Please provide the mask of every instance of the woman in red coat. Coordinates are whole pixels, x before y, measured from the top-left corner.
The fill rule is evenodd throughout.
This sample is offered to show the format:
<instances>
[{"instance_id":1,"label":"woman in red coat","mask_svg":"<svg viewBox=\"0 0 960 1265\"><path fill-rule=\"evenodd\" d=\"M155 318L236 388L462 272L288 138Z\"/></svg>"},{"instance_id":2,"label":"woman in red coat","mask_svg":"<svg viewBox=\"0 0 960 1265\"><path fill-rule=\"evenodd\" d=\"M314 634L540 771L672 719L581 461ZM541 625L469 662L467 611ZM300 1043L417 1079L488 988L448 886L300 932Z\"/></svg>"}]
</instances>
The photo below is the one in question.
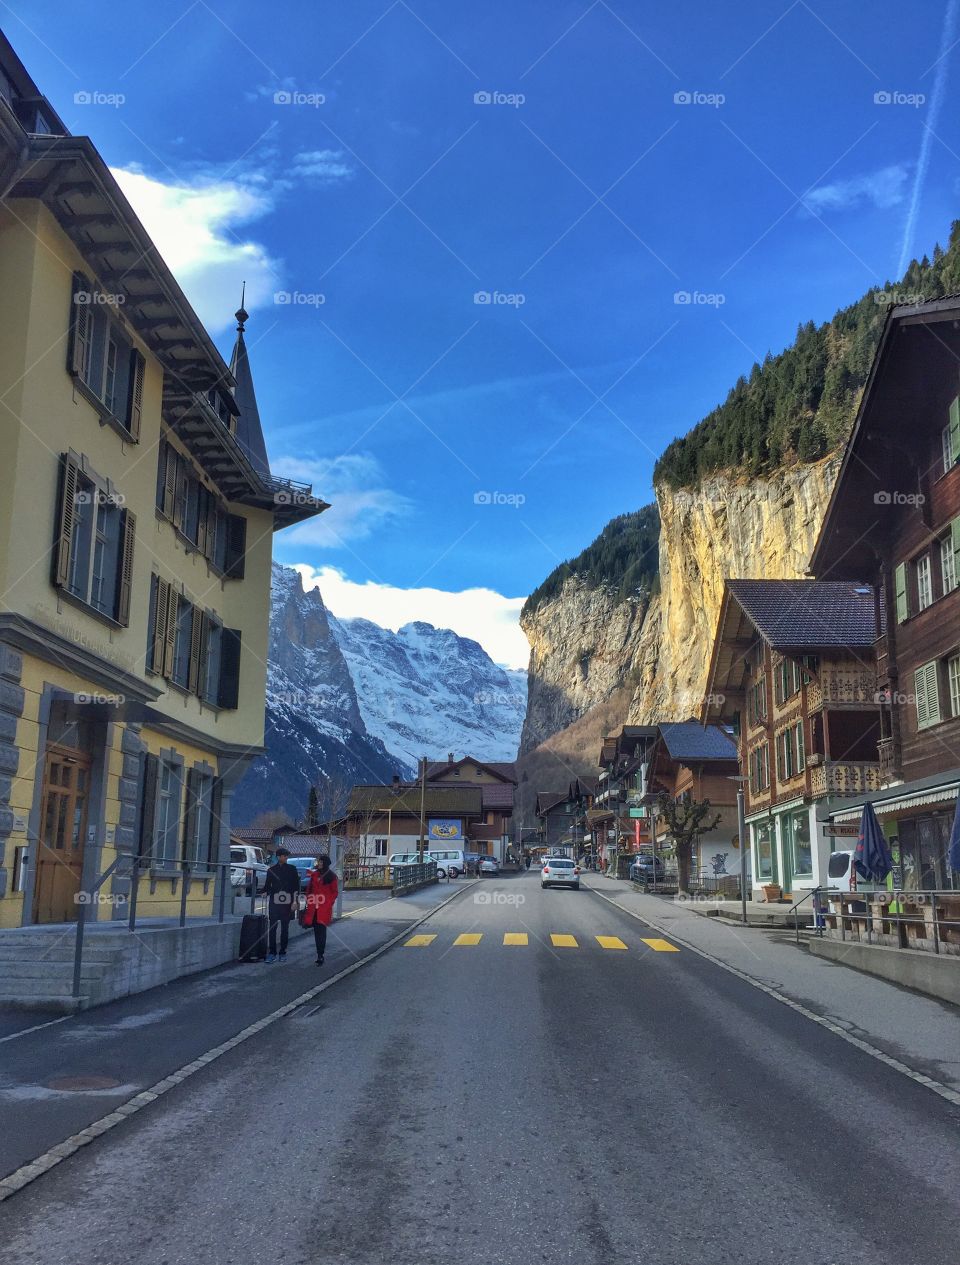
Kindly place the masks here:
<instances>
[{"instance_id":1,"label":"woman in red coat","mask_svg":"<svg viewBox=\"0 0 960 1265\"><path fill-rule=\"evenodd\" d=\"M306 893L306 907L303 922L303 926L313 926L317 956L316 965L323 965L326 944L327 928L333 920L334 906L338 896L339 888L336 874L332 871L330 856L323 854L317 858L317 866L310 871Z\"/></svg>"}]
</instances>

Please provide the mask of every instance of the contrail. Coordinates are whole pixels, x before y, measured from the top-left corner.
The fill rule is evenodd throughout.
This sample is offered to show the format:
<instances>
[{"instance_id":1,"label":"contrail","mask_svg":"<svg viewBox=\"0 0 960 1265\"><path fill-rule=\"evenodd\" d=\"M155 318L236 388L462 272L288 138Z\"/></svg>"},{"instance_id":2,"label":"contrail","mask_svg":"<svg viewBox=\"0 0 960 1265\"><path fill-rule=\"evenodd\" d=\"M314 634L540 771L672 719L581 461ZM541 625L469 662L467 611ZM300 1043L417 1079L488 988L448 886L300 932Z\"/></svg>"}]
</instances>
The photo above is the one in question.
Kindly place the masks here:
<instances>
[{"instance_id":1,"label":"contrail","mask_svg":"<svg viewBox=\"0 0 960 1265\"><path fill-rule=\"evenodd\" d=\"M912 245L920 201L929 165L931 148L946 89L949 63L947 54L955 41L959 0L948 0L942 31L933 89L931 94L928 121L924 129L915 174L908 213L905 224L897 276L902 277L912 257Z\"/></svg>"}]
</instances>

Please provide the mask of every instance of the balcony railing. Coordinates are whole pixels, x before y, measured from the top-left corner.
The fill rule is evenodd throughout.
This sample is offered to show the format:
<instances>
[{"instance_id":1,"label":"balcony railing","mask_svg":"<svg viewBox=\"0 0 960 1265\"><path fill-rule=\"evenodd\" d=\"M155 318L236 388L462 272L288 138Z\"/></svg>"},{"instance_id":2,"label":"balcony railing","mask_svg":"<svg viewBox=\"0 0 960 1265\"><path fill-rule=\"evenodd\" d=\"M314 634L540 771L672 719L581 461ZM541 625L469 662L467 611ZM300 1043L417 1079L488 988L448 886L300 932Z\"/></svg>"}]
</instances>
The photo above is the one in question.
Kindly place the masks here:
<instances>
[{"instance_id":1,"label":"balcony railing","mask_svg":"<svg viewBox=\"0 0 960 1265\"><path fill-rule=\"evenodd\" d=\"M893 737L889 737L878 740L878 748L881 782L886 783L893 779L897 773L896 764L896 754Z\"/></svg>"},{"instance_id":2,"label":"balcony railing","mask_svg":"<svg viewBox=\"0 0 960 1265\"><path fill-rule=\"evenodd\" d=\"M856 666L851 667L823 668L817 679L811 679L807 691L808 712L813 712L825 705L847 703L873 705L877 703L877 681L875 669L871 666Z\"/></svg>"},{"instance_id":3,"label":"balcony railing","mask_svg":"<svg viewBox=\"0 0 960 1265\"><path fill-rule=\"evenodd\" d=\"M880 762L826 762L810 769L811 783L811 793L814 797L833 794L842 795L855 795L869 793L881 789L881 777Z\"/></svg>"}]
</instances>

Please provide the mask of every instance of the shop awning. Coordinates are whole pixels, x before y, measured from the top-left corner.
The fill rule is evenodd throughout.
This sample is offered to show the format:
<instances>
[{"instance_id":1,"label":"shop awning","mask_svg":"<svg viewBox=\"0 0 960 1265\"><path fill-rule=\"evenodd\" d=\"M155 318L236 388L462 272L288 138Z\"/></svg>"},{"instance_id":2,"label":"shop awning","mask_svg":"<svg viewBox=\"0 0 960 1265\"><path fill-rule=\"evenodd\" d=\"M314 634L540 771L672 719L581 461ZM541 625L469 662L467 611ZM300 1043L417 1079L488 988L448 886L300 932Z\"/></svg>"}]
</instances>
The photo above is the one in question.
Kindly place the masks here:
<instances>
[{"instance_id":1,"label":"shop awning","mask_svg":"<svg viewBox=\"0 0 960 1265\"><path fill-rule=\"evenodd\" d=\"M960 796L960 770L946 776L938 775L886 788L859 801L836 809L828 814L827 821L840 823L860 820L864 805L870 802L879 818L903 811L926 806L951 806Z\"/></svg>"}]
</instances>

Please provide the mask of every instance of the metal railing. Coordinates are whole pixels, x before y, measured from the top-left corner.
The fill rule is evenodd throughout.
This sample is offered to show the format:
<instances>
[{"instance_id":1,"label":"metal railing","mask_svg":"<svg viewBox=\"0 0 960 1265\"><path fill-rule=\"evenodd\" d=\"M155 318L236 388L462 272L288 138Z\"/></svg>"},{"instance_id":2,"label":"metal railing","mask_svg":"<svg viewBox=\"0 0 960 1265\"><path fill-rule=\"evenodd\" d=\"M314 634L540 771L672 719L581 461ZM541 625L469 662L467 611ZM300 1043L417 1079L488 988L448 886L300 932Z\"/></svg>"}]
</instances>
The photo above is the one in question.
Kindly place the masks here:
<instances>
[{"instance_id":1,"label":"metal railing","mask_svg":"<svg viewBox=\"0 0 960 1265\"><path fill-rule=\"evenodd\" d=\"M88 907L96 902L97 893L111 876L129 877L121 872L121 867L130 866L131 885L127 928L130 933L136 932L140 872L153 868L154 875L162 879L181 879L179 926L185 928L187 917L187 903L192 877L191 870L195 870L206 880L216 879L217 870L224 870L220 886L218 904L218 922L224 922L227 887L231 887L229 872L237 867L231 862L205 862L179 861L174 865L158 870L154 859L149 856L132 856L122 853L98 876L92 885L77 894L78 914L76 926L73 969L72 994L74 998L80 998L83 954Z\"/></svg>"},{"instance_id":2,"label":"metal railing","mask_svg":"<svg viewBox=\"0 0 960 1265\"><path fill-rule=\"evenodd\" d=\"M392 867L393 875L393 890L395 894L415 889L437 881L437 863L432 861L421 864L414 864L396 865Z\"/></svg>"},{"instance_id":3,"label":"metal railing","mask_svg":"<svg viewBox=\"0 0 960 1265\"><path fill-rule=\"evenodd\" d=\"M813 928L818 936L822 937L826 929L822 900L823 888L819 885L809 891L791 906L788 914L795 914L795 923L796 943L800 944L800 924L798 914L801 906L805 904L807 900L812 900L812 906L811 911L814 918Z\"/></svg>"},{"instance_id":4,"label":"metal railing","mask_svg":"<svg viewBox=\"0 0 960 1265\"><path fill-rule=\"evenodd\" d=\"M793 906L790 912L794 912L807 900L812 898L817 934L822 935L829 930L838 931L841 941L852 940L912 951L943 953L960 956L960 891L951 889L930 889L903 891L842 891L836 888L815 887ZM800 928L797 924L797 939L799 943Z\"/></svg>"}]
</instances>

